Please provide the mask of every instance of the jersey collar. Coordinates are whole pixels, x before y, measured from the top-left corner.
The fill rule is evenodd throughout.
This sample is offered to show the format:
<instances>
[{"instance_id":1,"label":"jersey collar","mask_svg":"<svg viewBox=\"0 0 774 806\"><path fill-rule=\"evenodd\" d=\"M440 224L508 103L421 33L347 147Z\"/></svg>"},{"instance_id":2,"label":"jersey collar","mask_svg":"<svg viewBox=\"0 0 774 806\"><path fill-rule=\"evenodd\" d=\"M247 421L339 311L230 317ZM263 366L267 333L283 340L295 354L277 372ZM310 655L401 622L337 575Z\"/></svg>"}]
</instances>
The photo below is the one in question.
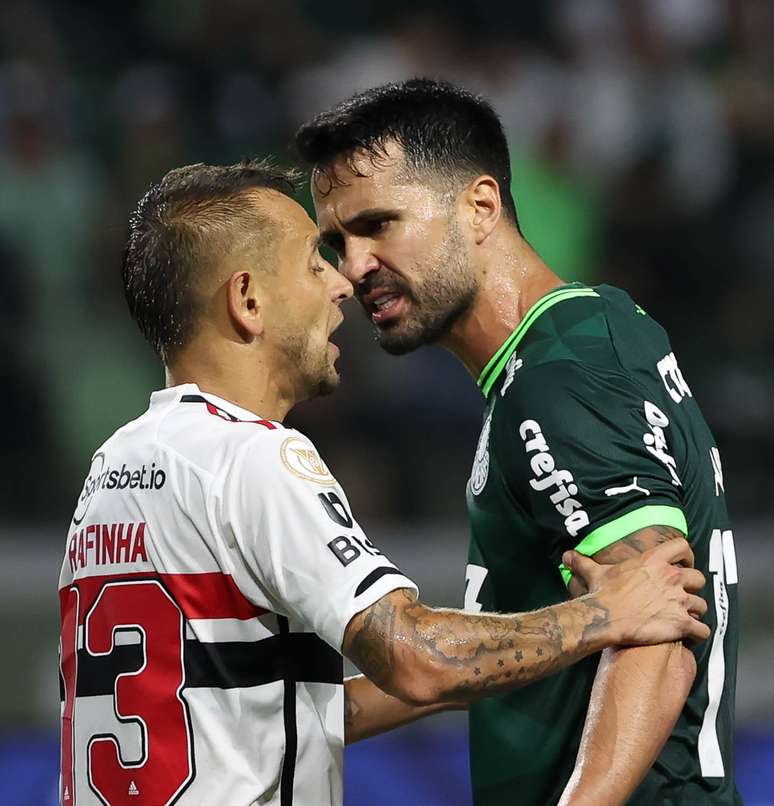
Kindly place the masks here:
<instances>
[{"instance_id":1,"label":"jersey collar","mask_svg":"<svg viewBox=\"0 0 774 806\"><path fill-rule=\"evenodd\" d=\"M594 290L580 283L572 283L550 291L534 303L527 312L519 324L489 360L477 380L477 384L486 399L492 388L500 376L505 366L528 330L540 315L550 308L562 301L578 297L596 297L600 295Z\"/></svg>"},{"instance_id":2,"label":"jersey collar","mask_svg":"<svg viewBox=\"0 0 774 806\"><path fill-rule=\"evenodd\" d=\"M152 392L150 400L152 406L178 401L185 395L199 395L219 408L240 420L252 420L261 419L261 416L249 410L243 408L227 400L200 389L199 385L192 383L187 383Z\"/></svg>"}]
</instances>

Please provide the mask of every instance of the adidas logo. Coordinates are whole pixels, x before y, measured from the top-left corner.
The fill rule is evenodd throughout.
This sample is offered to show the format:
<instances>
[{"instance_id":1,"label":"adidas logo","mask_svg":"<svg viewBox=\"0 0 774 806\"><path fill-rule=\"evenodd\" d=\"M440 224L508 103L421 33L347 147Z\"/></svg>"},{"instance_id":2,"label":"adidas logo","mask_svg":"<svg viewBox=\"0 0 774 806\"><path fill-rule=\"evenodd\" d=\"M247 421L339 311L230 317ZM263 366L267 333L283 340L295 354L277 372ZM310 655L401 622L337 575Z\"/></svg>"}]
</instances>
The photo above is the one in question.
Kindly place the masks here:
<instances>
[{"instance_id":1,"label":"adidas logo","mask_svg":"<svg viewBox=\"0 0 774 806\"><path fill-rule=\"evenodd\" d=\"M67 801L70 800L69 788L66 784L63 795L63 801Z\"/></svg>"},{"instance_id":2,"label":"adidas logo","mask_svg":"<svg viewBox=\"0 0 774 806\"><path fill-rule=\"evenodd\" d=\"M135 782L131 779L128 789L128 796L137 796L140 794Z\"/></svg>"}]
</instances>

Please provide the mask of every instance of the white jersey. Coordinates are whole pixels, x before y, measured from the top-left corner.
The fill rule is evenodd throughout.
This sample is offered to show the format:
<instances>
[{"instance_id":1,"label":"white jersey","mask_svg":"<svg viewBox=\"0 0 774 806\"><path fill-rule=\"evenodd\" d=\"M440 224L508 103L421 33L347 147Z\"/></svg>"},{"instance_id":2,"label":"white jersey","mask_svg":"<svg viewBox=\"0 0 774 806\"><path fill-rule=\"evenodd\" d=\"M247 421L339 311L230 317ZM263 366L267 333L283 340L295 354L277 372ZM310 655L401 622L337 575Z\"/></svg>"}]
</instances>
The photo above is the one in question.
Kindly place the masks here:
<instances>
[{"instance_id":1,"label":"white jersey","mask_svg":"<svg viewBox=\"0 0 774 806\"><path fill-rule=\"evenodd\" d=\"M416 587L374 547L354 520L345 495L309 440L297 431L266 420L188 384L154 393L147 413L118 430L94 455L68 534L59 587L61 614L62 759L60 797L63 806L98 804L229 806L322 806L342 803L343 721L342 640L350 618L396 588Z\"/></svg>"}]
</instances>

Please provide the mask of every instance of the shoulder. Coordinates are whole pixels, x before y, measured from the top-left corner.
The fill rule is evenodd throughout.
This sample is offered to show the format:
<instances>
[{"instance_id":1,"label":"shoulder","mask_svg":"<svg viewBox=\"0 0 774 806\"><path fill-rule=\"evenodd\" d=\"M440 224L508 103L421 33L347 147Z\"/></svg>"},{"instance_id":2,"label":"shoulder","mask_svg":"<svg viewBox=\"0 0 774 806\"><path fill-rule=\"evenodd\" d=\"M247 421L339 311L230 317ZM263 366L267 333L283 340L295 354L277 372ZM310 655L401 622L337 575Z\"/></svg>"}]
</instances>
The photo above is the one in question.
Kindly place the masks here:
<instances>
[{"instance_id":1,"label":"shoulder","mask_svg":"<svg viewBox=\"0 0 774 806\"><path fill-rule=\"evenodd\" d=\"M560 297L558 303L547 309L531 324L520 346L517 350L526 368L559 362L591 363L606 366L615 366L616 360L608 318L608 307L604 298L594 291L593 295Z\"/></svg>"},{"instance_id":2,"label":"shoulder","mask_svg":"<svg viewBox=\"0 0 774 806\"><path fill-rule=\"evenodd\" d=\"M510 386L503 385L493 402L492 433L496 441L517 440L517 444L534 443L542 434L569 444L576 440L603 440L613 432L635 430L642 419L643 398L641 390L630 374L617 366L604 366L596 363L565 359L521 367Z\"/></svg>"},{"instance_id":3,"label":"shoulder","mask_svg":"<svg viewBox=\"0 0 774 806\"><path fill-rule=\"evenodd\" d=\"M156 423L154 438L160 448L173 454L179 459L210 475L229 472L246 452L255 455L272 453L272 446L280 443L294 432L279 422L256 418L252 419L241 419L205 400L188 402L184 398L166 410Z\"/></svg>"},{"instance_id":4,"label":"shoulder","mask_svg":"<svg viewBox=\"0 0 774 806\"><path fill-rule=\"evenodd\" d=\"M548 410L559 406L567 399L575 399L594 394L606 378L612 386L626 377L617 366L606 366L568 358L530 363L526 356L515 371L513 378L507 377L495 396L494 408L498 413L528 411L537 406L542 410Z\"/></svg>"},{"instance_id":5,"label":"shoulder","mask_svg":"<svg viewBox=\"0 0 774 806\"><path fill-rule=\"evenodd\" d=\"M241 464L251 469L271 473L279 473L291 480L300 480L322 486L335 486L337 482L311 439L298 430L284 428L264 435L256 435L245 444L240 453Z\"/></svg>"},{"instance_id":6,"label":"shoulder","mask_svg":"<svg viewBox=\"0 0 774 806\"><path fill-rule=\"evenodd\" d=\"M548 304L542 312L538 304L520 327L527 326L523 337L519 340L503 369L503 381L497 396L507 399L508 407L535 400L548 407L557 399L554 394L583 394L584 388L593 393L599 391L599 386L625 385L635 380L622 352L621 331L631 332L645 328L652 322L626 292L610 286L561 289L546 299Z\"/></svg>"},{"instance_id":7,"label":"shoulder","mask_svg":"<svg viewBox=\"0 0 774 806\"><path fill-rule=\"evenodd\" d=\"M619 367L621 343L639 339L652 340L661 329L625 291L611 286L601 285L596 287L565 288L548 295L543 303L538 303L528 314L521 326L525 328L518 351L525 364L534 365L564 360L612 368Z\"/></svg>"},{"instance_id":8,"label":"shoulder","mask_svg":"<svg viewBox=\"0 0 774 806\"><path fill-rule=\"evenodd\" d=\"M264 431L254 431L238 442L230 441L228 459L220 474L223 487L236 491L240 490L258 498L283 490L291 496L312 489L318 492L339 488L338 483L311 439L296 429L282 427Z\"/></svg>"}]
</instances>

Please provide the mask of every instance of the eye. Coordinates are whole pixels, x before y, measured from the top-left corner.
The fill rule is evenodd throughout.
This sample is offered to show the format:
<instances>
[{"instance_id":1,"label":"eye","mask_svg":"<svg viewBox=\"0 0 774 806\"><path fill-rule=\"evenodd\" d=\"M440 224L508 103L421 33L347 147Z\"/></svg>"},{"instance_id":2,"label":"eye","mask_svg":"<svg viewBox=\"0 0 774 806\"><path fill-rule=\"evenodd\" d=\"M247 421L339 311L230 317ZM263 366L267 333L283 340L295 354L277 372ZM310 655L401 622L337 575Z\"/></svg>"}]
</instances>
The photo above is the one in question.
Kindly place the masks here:
<instances>
[{"instance_id":1,"label":"eye","mask_svg":"<svg viewBox=\"0 0 774 806\"><path fill-rule=\"evenodd\" d=\"M378 216L371 218L365 218L353 225L351 229L354 234L360 237L373 237L377 236L383 232L391 222L391 218Z\"/></svg>"},{"instance_id":2,"label":"eye","mask_svg":"<svg viewBox=\"0 0 774 806\"><path fill-rule=\"evenodd\" d=\"M380 219L372 221L372 231L377 234L387 228L390 223L390 219Z\"/></svg>"}]
</instances>

